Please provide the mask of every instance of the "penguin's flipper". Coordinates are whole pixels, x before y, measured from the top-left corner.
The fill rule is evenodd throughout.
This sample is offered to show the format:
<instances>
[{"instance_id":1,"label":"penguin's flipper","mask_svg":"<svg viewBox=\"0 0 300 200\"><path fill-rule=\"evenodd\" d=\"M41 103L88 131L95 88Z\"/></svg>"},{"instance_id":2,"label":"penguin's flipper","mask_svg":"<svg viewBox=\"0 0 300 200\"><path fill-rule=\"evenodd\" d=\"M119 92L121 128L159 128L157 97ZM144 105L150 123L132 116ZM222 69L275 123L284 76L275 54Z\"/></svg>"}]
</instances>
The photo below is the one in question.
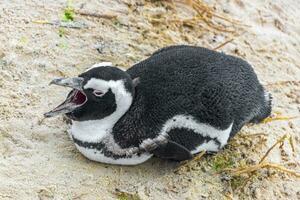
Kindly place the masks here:
<instances>
[{"instance_id":1,"label":"penguin's flipper","mask_svg":"<svg viewBox=\"0 0 300 200\"><path fill-rule=\"evenodd\" d=\"M160 158L173 160L177 161L181 161L186 160L193 158L192 154L190 152L187 148L182 145L170 140L165 144L163 145L158 147L151 152L156 156Z\"/></svg>"}]
</instances>

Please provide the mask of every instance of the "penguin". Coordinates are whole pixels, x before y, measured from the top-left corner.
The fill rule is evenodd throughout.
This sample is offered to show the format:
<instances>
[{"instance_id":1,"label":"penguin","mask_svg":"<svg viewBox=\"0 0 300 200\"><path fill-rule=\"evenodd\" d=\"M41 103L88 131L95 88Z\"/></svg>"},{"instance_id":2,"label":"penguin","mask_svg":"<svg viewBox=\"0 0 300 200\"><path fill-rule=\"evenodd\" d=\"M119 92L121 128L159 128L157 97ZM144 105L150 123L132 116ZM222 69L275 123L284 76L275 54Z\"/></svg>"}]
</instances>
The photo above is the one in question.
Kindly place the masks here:
<instances>
[{"instance_id":1,"label":"penguin","mask_svg":"<svg viewBox=\"0 0 300 200\"><path fill-rule=\"evenodd\" d=\"M69 78L57 78L51 81L51 84L72 88L65 101L51 111L44 114L45 117L53 117L60 114L66 115L72 122L70 133L77 149L86 157L94 161L111 164L124 165L135 165L145 162L153 156L165 159L178 161L189 160L196 154L204 150L213 153L217 152L222 149L235 134L247 123L258 123L270 115L271 111L271 95L260 83L252 67L245 61L240 58L200 47L184 45L165 47L155 52L148 58L134 65L127 70L123 70L107 62L96 64L77 77Z\"/></svg>"}]
</instances>

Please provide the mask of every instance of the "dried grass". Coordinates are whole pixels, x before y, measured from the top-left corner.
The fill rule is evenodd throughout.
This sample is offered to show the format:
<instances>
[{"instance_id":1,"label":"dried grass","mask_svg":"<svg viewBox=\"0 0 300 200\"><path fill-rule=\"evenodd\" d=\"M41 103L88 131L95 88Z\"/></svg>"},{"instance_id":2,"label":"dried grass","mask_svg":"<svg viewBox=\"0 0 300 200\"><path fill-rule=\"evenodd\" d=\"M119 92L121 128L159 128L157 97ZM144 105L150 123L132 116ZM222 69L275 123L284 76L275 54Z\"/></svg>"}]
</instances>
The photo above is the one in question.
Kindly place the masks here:
<instances>
[{"instance_id":1,"label":"dried grass","mask_svg":"<svg viewBox=\"0 0 300 200\"><path fill-rule=\"evenodd\" d=\"M268 123L274 121L286 121L294 119L296 119L300 118L300 116L273 116L271 117L266 118L261 122L264 123Z\"/></svg>"},{"instance_id":2,"label":"dried grass","mask_svg":"<svg viewBox=\"0 0 300 200\"><path fill-rule=\"evenodd\" d=\"M216 12L213 8L209 6L201 0L160 0L162 1L157 1L163 5L163 6L171 9L173 13L170 17L166 17L167 15L160 16L156 18L148 17L148 20L152 23L161 24L159 25L166 24L169 26L175 25L177 27L187 26L194 29L198 29L200 27L207 30L215 30L220 32L229 33L236 33L238 28L240 31L243 27L247 26L239 21L223 15ZM184 6L190 9L190 13L194 13L196 14L189 18L181 18L178 14L178 9L183 6ZM200 22L204 22L205 26Z\"/></svg>"},{"instance_id":3,"label":"dried grass","mask_svg":"<svg viewBox=\"0 0 300 200\"><path fill-rule=\"evenodd\" d=\"M259 162L260 165L266 158L269 154L279 143L283 143L283 141L287 138L287 134L286 134L283 136L274 143L267 151L264 155Z\"/></svg>"},{"instance_id":4,"label":"dried grass","mask_svg":"<svg viewBox=\"0 0 300 200\"><path fill-rule=\"evenodd\" d=\"M280 81L272 83L269 83L264 86L269 87L282 86L286 86L288 84L292 85L296 85L300 84L300 81L296 80L290 80L286 81Z\"/></svg>"},{"instance_id":5,"label":"dried grass","mask_svg":"<svg viewBox=\"0 0 300 200\"><path fill-rule=\"evenodd\" d=\"M227 44L233 41L235 39L233 38L232 38L228 40L214 48L213 49L213 50L217 50L221 48Z\"/></svg>"},{"instance_id":6,"label":"dried grass","mask_svg":"<svg viewBox=\"0 0 300 200\"><path fill-rule=\"evenodd\" d=\"M174 173L178 173L179 172L183 169L189 166L190 164L190 163L199 161L205 154L207 152L205 151L206 150L202 151L193 158L192 160L184 161L178 166L180 167L177 167L174 171Z\"/></svg>"},{"instance_id":7,"label":"dried grass","mask_svg":"<svg viewBox=\"0 0 300 200\"><path fill-rule=\"evenodd\" d=\"M117 18L117 14L113 13L98 13L92 12L81 10L74 10L74 13L78 14L82 16L85 16L98 18L111 19L115 19Z\"/></svg>"},{"instance_id":8,"label":"dried grass","mask_svg":"<svg viewBox=\"0 0 300 200\"><path fill-rule=\"evenodd\" d=\"M202 20L210 27L219 31L226 32L235 32L235 30L234 29L230 30L226 28L224 28L224 25L222 25L214 23L214 18L216 18L224 22L228 22L231 26L246 26L239 21L217 13L215 11L212 7L208 6L207 4L200 0L182 0L184 1L179 1L181 2L191 6L192 10L193 8L197 13L195 20Z\"/></svg>"},{"instance_id":9,"label":"dried grass","mask_svg":"<svg viewBox=\"0 0 300 200\"><path fill-rule=\"evenodd\" d=\"M279 144L282 145L285 139L286 140L288 137L288 135L286 134L280 138L271 146L260 160L258 164L242 166L243 167L231 168L226 168L221 171L225 172L229 172L233 175L235 176L239 176L243 174L249 174L249 176L248 178L243 185L244 186L246 182L248 182L250 178L254 175L254 172L256 172L263 168L272 169L283 172L289 174L298 178L300 178L300 173L297 172L289 169L279 164L264 162L265 160L273 149ZM289 137L289 141L292 148L293 148L293 144L291 139L290 138L292 137Z\"/></svg>"},{"instance_id":10,"label":"dried grass","mask_svg":"<svg viewBox=\"0 0 300 200\"><path fill-rule=\"evenodd\" d=\"M239 176L239 175L247 173L248 174L259 170L263 168L274 169L283 172L287 173L294 176L298 178L300 178L300 173L296 172L292 170L288 169L281 165L273 163L264 162L259 164L249 166L241 167L233 169L229 168L226 168L222 170L225 171L229 171L235 176Z\"/></svg>"}]
</instances>

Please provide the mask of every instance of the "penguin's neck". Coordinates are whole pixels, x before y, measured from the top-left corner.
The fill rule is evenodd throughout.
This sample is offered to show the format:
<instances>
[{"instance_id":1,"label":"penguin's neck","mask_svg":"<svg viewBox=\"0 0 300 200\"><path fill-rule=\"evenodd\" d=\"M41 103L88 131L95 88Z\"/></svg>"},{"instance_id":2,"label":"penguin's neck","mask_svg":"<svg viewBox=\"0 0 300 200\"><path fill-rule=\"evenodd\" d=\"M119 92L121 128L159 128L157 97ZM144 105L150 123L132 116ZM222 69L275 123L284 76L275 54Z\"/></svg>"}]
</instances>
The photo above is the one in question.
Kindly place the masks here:
<instances>
[{"instance_id":1,"label":"penguin's neck","mask_svg":"<svg viewBox=\"0 0 300 200\"><path fill-rule=\"evenodd\" d=\"M131 94L125 91L117 91L116 93L115 91L116 104L117 106L115 111L108 116L104 118L95 120L79 121L73 121L71 129L72 136L78 140L85 142L96 143L101 142L104 138L112 133L112 130L115 125L122 116L127 112L131 105L133 100L133 98Z\"/></svg>"}]
</instances>

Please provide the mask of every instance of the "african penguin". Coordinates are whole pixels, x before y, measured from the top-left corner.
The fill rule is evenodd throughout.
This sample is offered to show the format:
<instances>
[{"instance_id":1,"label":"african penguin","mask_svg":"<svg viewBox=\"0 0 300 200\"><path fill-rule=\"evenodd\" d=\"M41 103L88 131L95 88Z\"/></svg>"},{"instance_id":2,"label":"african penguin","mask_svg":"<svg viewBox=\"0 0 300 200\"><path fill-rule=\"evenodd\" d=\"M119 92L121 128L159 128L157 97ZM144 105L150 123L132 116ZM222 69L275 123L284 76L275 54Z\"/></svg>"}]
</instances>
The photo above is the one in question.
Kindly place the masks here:
<instances>
[{"instance_id":1,"label":"african penguin","mask_svg":"<svg viewBox=\"0 0 300 200\"><path fill-rule=\"evenodd\" d=\"M92 160L107 163L125 165L134 165L144 162L153 156L161 158L180 161L189 159L201 151L216 152L226 145L229 139L233 136L247 123L256 123L271 115L271 96L259 82L253 69L247 62L239 58L203 48L183 45L181 46L170 46L157 51L150 57L141 62L136 64L126 71L112 66L108 62L97 64L77 77L71 78L56 78L50 83L73 88L65 101L50 112L45 113L45 117L52 117L59 114L64 114L72 120L71 136L77 148L83 155Z\"/></svg>"}]
</instances>

